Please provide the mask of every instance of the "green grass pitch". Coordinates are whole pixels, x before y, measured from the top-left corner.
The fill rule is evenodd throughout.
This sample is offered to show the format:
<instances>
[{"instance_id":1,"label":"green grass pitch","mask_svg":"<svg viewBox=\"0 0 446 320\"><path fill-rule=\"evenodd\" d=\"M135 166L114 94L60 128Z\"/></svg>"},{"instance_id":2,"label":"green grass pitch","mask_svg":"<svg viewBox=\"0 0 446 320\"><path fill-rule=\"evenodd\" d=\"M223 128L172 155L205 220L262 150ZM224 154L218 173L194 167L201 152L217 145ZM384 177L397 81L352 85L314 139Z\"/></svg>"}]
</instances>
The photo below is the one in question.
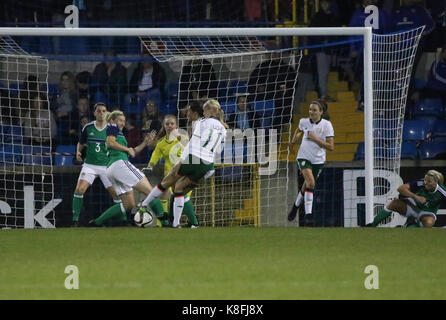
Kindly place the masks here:
<instances>
[{"instance_id":1,"label":"green grass pitch","mask_svg":"<svg viewBox=\"0 0 446 320\"><path fill-rule=\"evenodd\" d=\"M79 228L27 230L0 230L0 299L200 299L387 299L446 299L446 229L322 228L262 228L234 227L229 228L174 229L164 228ZM364 268L369 265L376 265L379 271L379 290L367 290L364 285L367 275ZM79 272L79 290L67 290L64 285L67 276L65 269L67 265L77 265Z\"/></svg>"}]
</instances>

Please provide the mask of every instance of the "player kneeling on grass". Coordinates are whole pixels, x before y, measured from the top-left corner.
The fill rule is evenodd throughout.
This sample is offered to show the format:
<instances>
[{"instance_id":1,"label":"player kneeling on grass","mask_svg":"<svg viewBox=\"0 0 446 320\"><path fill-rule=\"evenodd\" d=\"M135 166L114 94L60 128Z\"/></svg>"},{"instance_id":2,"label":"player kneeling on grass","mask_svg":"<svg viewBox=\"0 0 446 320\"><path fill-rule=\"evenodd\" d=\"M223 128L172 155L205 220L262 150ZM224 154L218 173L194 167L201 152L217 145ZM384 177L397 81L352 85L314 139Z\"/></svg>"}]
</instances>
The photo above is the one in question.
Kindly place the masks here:
<instances>
[{"instance_id":1,"label":"player kneeling on grass","mask_svg":"<svg viewBox=\"0 0 446 320\"><path fill-rule=\"evenodd\" d=\"M114 217L119 216L124 220L127 220L127 212L135 207L135 202L133 189L148 195L152 189L152 187L144 174L132 164L128 161L128 157L134 157L137 153L141 152L150 141L149 136L146 136L143 142L135 148L128 148L126 139L122 132L125 125L125 114L121 111L113 111L107 116L107 120L110 124L107 128L107 133L106 144L109 151L106 173L112 184L117 194L121 198L122 203L114 205L108 209L97 218L89 221L89 226L97 226L101 225L107 220ZM161 202L159 205L162 208Z\"/></svg>"},{"instance_id":2,"label":"player kneeling on grass","mask_svg":"<svg viewBox=\"0 0 446 320\"><path fill-rule=\"evenodd\" d=\"M390 214L394 211L407 218L406 227L420 227L431 228L435 224L436 218L436 214L440 206L440 202L446 200L446 188L443 184L445 179L442 174L435 170L429 170L426 174L423 179L404 184L399 187L398 191L403 198L393 200L389 203L377 214L372 223L366 225L369 227L375 227L392 215Z\"/></svg>"},{"instance_id":3,"label":"player kneeling on grass","mask_svg":"<svg viewBox=\"0 0 446 320\"><path fill-rule=\"evenodd\" d=\"M203 110L204 118L197 121L190 140L184 149L179 162L173 167L171 171L152 191L147 198L143 201L142 205L145 206L154 199L159 197L166 189L172 186L174 187L174 208L173 206L174 219L171 227L179 227L181 215L184 207L185 195L197 185L200 179L208 177L214 170L214 157L222 151L225 138L227 125L223 121L223 112L217 100L209 99L203 106Z\"/></svg>"},{"instance_id":4,"label":"player kneeling on grass","mask_svg":"<svg viewBox=\"0 0 446 320\"><path fill-rule=\"evenodd\" d=\"M291 144L296 144L303 133L302 142L297 155L297 161L299 169L303 175L305 180L295 202L288 215L288 221L293 221L297 214L299 208L304 204L305 212L305 226L312 226L312 218L313 196L316 181L320 175L324 166L326 158L326 150L334 151L334 131L327 112L328 107L324 100L319 99L311 102L309 109L309 118L304 118L300 120L299 125L294 134Z\"/></svg>"}]
</instances>

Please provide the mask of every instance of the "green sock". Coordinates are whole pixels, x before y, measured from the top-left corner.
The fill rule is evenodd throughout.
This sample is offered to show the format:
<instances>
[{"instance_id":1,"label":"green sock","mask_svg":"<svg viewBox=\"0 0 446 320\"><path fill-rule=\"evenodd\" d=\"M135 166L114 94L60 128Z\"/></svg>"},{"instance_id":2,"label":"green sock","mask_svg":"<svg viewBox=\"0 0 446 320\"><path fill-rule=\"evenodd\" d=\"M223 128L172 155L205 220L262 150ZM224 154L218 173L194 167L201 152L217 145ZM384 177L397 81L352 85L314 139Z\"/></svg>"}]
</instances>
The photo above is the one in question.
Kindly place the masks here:
<instances>
[{"instance_id":1,"label":"green sock","mask_svg":"<svg viewBox=\"0 0 446 320\"><path fill-rule=\"evenodd\" d=\"M161 199L156 198L156 199L149 203L149 207L153 210L157 217L159 217L163 215L164 213L163 205L162 204L160 200Z\"/></svg>"},{"instance_id":2,"label":"green sock","mask_svg":"<svg viewBox=\"0 0 446 320\"><path fill-rule=\"evenodd\" d=\"M104 212L96 219L94 221L96 225L101 225L106 221L116 216L122 216L123 213L121 208L121 204L119 203L114 205L109 208Z\"/></svg>"},{"instance_id":3,"label":"green sock","mask_svg":"<svg viewBox=\"0 0 446 320\"><path fill-rule=\"evenodd\" d=\"M190 200L184 203L183 213L188 217L189 224L198 225L198 222L194 208L194 207Z\"/></svg>"},{"instance_id":4,"label":"green sock","mask_svg":"<svg viewBox=\"0 0 446 320\"><path fill-rule=\"evenodd\" d=\"M73 221L77 222L79 220L79 216L82 209L83 203L83 194L77 194L75 192L73 196L72 207Z\"/></svg>"},{"instance_id":5,"label":"green sock","mask_svg":"<svg viewBox=\"0 0 446 320\"><path fill-rule=\"evenodd\" d=\"M375 216L375 217L372 224L376 227L378 225L383 221L389 217L390 217L391 213L391 211L389 211L384 208Z\"/></svg>"},{"instance_id":6,"label":"green sock","mask_svg":"<svg viewBox=\"0 0 446 320\"><path fill-rule=\"evenodd\" d=\"M414 223L409 225L405 228L420 228L420 225L418 223Z\"/></svg>"}]
</instances>

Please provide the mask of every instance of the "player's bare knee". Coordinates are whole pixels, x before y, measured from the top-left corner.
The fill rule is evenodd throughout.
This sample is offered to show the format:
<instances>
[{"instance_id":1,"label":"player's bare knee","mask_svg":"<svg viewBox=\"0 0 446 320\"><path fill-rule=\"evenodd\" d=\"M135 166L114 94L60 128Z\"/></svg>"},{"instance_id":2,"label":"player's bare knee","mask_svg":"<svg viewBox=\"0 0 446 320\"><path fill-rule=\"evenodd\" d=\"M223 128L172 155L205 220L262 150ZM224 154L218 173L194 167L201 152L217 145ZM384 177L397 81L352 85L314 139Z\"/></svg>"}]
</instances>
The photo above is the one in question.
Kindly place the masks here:
<instances>
[{"instance_id":1,"label":"player's bare knee","mask_svg":"<svg viewBox=\"0 0 446 320\"><path fill-rule=\"evenodd\" d=\"M308 179L308 182L307 180L305 181L306 189L314 189L315 187L315 183L314 179Z\"/></svg>"},{"instance_id":2,"label":"player's bare knee","mask_svg":"<svg viewBox=\"0 0 446 320\"><path fill-rule=\"evenodd\" d=\"M397 212L403 215L407 214L406 213L406 209L405 204L400 200L396 199L387 204L386 209L388 210Z\"/></svg>"}]
</instances>

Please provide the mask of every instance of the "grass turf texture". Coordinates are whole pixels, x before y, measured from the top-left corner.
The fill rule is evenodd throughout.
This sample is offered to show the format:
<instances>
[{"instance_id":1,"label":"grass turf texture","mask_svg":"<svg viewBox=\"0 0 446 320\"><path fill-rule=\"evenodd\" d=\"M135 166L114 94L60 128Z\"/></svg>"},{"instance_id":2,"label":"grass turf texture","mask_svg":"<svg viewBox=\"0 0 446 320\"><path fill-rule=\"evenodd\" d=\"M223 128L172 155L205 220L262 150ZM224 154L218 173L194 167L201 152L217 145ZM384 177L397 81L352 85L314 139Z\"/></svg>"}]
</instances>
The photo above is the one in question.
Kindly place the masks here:
<instances>
[{"instance_id":1,"label":"grass turf texture","mask_svg":"<svg viewBox=\"0 0 446 320\"><path fill-rule=\"evenodd\" d=\"M427 229L289 228L240 228L167 229L157 228L75 228L44 230L0 230L0 299L446 299L446 278L444 273L446 262L446 235L444 229ZM367 276L364 272L366 265L376 265L379 269L379 290L365 290L364 283ZM64 281L67 276L64 272L67 265L76 265L79 269L79 290L65 290Z\"/></svg>"}]
</instances>

